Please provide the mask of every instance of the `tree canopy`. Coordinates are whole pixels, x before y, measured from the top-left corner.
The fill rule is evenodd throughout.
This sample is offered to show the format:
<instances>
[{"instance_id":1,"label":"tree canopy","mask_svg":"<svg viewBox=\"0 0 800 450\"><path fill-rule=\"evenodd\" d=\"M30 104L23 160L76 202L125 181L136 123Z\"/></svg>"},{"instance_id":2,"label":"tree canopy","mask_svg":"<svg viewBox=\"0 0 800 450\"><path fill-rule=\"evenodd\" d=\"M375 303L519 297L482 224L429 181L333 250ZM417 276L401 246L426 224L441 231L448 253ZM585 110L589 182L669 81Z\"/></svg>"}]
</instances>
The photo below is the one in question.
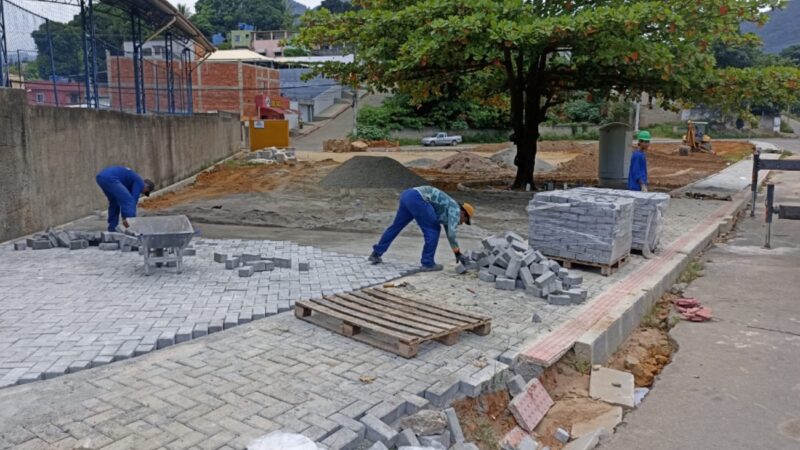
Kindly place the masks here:
<instances>
[{"instance_id":1,"label":"tree canopy","mask_svg":"<svg viewBox=\"0 0 800 450\"><path fill-rule=\"evenodd\" d=\"M239 22L254 25L257 30L275 30L284 29L290 26L292 22L291 12L287 8L286 0L239 0L234 2L227 0L198 0L195 6L195 13L191 18L193 23L205 34L209 37L216 33L224 34L237 28Z\"/></svg>"},{"instance_id":2,"label":"tree canopy","mask_svg":"<svg viewBox=\"0 0 800 450\"><path fill-rule=\"evenodd\" d=\"M764 22L768 16L762 11L782 4L781 0L688 0L654 1L584 0L562 1L536 0L524 2L517 0L361 0L360 10L334 14L324 8L307 13L299 39L303 45L352 44L357 50L354 64L329 63L319 67L316 71L352 84L365 81L372 89L406 91L421 101L439 94L451 84L468 82L472 95L487 98L502 91L509 96L514 139L518 149L516 188L532 183L539 124L545 120L548 109L569 100L576 92L585 92L586 99L633 97L645 92L664 101L689 101L729 105L746 99L747 93L767 94L766 90L752 88L751 82L787 84L798 77L797 69L782 69L772 74L782 76L778 81L755 76L760 69L717 69L713 49L714 44L739 45L755 39L738 32L741 21ZM725 88L738 90L720 95ZM782 101L777 96L761 100Z\"/></svg>"}]
</instances>

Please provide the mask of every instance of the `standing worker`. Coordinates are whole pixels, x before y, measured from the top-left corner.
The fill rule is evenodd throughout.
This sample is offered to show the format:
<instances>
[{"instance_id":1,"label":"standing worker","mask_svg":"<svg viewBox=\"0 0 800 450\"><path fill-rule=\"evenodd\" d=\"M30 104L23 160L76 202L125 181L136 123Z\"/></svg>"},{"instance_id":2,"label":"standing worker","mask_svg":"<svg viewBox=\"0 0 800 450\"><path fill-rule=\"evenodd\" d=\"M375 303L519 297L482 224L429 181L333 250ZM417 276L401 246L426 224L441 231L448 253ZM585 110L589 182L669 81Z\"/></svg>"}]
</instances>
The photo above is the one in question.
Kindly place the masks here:
<instances>
[{"instance_id":1,"label":"standing worker","mask_svg":"<svg viewBox=\"0 0 800 450\"><path fill-rule=\"evenodd\" d=\"M148 197L155 187L152 180L142 178L130 168L119 166L109 166L96 175L96 181L109 201L108 214L108 231L116 231L121 213L122 217L122 222L125 228L130 227L127 219L136 217L137 202L141 193Z\"/></svg>"},{"instance_id":2,"label":"standing worker","mask_svg":"<svg viewBox=\"0 0 800 450\"><path fill-rule=\"evenodd\" d=\"M398 235L412 220L416 221L424 236L424 243L421 260L421 271L439 271L443 269L442 265L435 263L435 255L440 234L440 228L444 227L449 242L456 258L457 262L466 263L467 259L460 251L456 236L456 230L457 226L464 223L471 226L471 219L474 214L474 207L468 203L459 204L449 196L440 190L430 186L422 186L405 190L400 197L399 206L394 221L384 232L378 244L374 246L368 261L378 264L382 262L382 255L386 252L393 241Z\"/></svg>"},{"instance_id":3,"label":"standing worker","mask_svg":"<svg viewBox=\"0 0 800 450\"><path fill-rule=\"evenodd\" d=\"M637 136L638 142L637 146L632 153L628 178L628 190L648 192L647 164L645 152L649 147L651 138L650 132L644 130L639 132Z\"/></svg>"}]
</instances>

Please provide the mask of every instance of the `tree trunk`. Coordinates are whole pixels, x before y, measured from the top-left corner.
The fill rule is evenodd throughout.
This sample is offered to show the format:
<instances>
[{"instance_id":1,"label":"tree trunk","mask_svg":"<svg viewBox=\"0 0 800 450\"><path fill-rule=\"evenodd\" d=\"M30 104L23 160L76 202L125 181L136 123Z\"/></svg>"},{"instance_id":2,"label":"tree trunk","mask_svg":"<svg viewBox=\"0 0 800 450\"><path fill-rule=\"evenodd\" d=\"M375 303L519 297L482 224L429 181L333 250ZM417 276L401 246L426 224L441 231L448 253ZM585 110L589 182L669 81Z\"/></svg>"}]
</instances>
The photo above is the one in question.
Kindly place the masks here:
<instances>
[{"instance_id":1,"label":"tree trunk","mask_svg":"<svg viewBox=\"0 0 800 450\"><path fill-rule=\"evenodd\" d=\"M529 185L532 190L534 187L534 176L535 162L538 146L538 123L536 124L529 124L528 127L532 127L536 131L522 132L525 136L516 140L517 152L515 159L515 163L517 166L517 173L511 189L526 189Z\"/></svg>"}]
</instances>

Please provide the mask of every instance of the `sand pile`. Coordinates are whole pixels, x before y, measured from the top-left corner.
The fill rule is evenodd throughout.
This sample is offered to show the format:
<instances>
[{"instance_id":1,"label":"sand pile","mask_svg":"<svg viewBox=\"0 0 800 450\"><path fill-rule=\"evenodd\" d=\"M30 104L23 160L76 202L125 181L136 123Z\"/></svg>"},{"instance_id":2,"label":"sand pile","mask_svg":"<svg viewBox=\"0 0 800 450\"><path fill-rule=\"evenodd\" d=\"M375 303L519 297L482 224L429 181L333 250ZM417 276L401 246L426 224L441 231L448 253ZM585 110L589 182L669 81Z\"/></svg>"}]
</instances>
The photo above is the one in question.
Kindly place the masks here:
<instances>
[{"instance_id":1,"label":"sand pile","mask_svg":"<svg viewBox=\"0 0 800 450\"><path fill-rule=\"evenodd\" d=\"M514 146L496 153L492 155L489 159L502 167L516 170L516 166L514 165L514 161L517 149ZM557 167L539 158L536 158L534 172L537 173L551 172Z\"/></svg>"},{"instance_id":2,"label":"sand pile","mask_svg":"<svg viewBox=\"0 0 800 450\"><path fill-rule=\"evenodd\" d=\"M463 173L486 172L494 172L502 169L498 164L488 158L480 156L467 152L461 152L457 154L441 160L431 166L431 169L446 173Z\"/></svg>"},{"instance_id":3,"label":"sand pile","mask_svg":"<svg viewBox=\"0 0 800 450\"><path fill-rule=\"evenodd\" d=\"M342 164L321 180L320 185L324 187L335 188L368 188L403 189L430 184L425 180L395 160L387 157L361 156L356 156Z\"/></svg>"}]
</instances>

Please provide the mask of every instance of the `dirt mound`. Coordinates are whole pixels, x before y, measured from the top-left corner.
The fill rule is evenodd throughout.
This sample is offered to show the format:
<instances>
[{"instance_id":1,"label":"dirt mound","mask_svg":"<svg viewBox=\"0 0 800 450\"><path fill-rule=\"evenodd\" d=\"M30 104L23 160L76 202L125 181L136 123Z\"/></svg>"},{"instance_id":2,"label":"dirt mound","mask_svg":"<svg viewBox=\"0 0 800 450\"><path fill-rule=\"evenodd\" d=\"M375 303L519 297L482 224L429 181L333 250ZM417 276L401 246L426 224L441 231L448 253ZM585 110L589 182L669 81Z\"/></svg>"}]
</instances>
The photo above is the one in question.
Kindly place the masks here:
<instances>
[{"instance_id":1,"label":"dirt mound","mask_svg":"<svg viewBox=\"0 0 800 450\"><path fill-rule=\"evenodd\" d=\"M500 170L501 168L497 163L488 158L467 152L462 152L455 155L442 159L429 168L445 173L463 173L486 172L491 172Z\"/></svg>"},{"instance_id":2,"label":"dirt mound","mask_svg":"<svg viewBox=\"0 0 800 450\"><path fill-rule=\"evenodd\" d=\"M428 184L425 180L414 173L397 161L389 157L355 156L341 165L321 180L320 185L329 188L347 188L404 189Z\"/></svg>"},{"instance_id":3,"label":"dirt mound","mask_svg":"<svg viewBox=\"0 0 800 450\"><path fill-rule=\"evenodd\" d=\"M503 167L516 170L516 166L514 165L514 161L517 151L515 147L512 147L493 154L489 159ZM536 158L534 171L537 173L544 173L554 171L555 166L539 158Z\"/></svg>"},{"instance_id":4,"label":"dirt mound","mask_svg":"<svg viewBox=\"0 0 800 450\"><path fill-rule=\"evenodd\" d=\"M429 158L419 158L407 162L404 166L411 168L429 168L433 165L437 163L437 160Z\"/></svg>"}]
</instances>

